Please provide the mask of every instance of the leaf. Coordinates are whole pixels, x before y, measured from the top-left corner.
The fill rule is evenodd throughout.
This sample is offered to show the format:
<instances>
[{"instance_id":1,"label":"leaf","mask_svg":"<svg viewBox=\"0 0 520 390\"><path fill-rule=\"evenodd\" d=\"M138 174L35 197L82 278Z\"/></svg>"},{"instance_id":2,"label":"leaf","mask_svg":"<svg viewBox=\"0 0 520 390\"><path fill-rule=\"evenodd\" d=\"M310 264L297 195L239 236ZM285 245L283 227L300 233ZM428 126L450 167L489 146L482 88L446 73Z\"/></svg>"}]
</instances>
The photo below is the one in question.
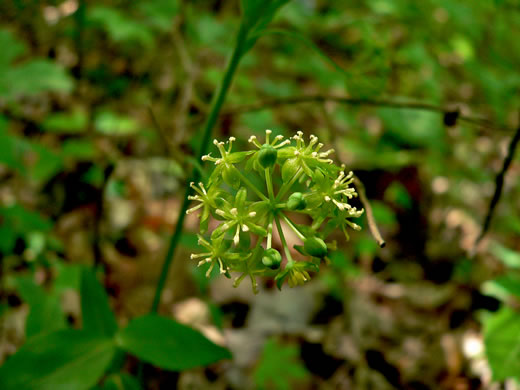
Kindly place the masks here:
<instances>
[{"instance_id":1,"label":"leaf","mask_svg":"<svg viewBox=\"0 0 520 390\"><path fill-rule=\"evenodd\" d=\"M110 363L115 351L113 341L80 331L74 330L64 330L40 336L31 340L24 345L0 367L0 389L7 390L85 390L93 386L101 377Z\"/></svg>"},{"instance_id":2,"label":"leaf","mask_svg":"<svg viewBox=\"0 0 520 390\"><path fill-rule=\"evenodd\" d=\"M43 288L35 283L33 277L29 275L23 275L15 278L15 283L16 289L22 300L28 304L30 308L29 314L26 320L26 338L32 338L42 333L47 333L62 329L66 327L66 323L65 316L62 309L59 296L47 293Z\"/></svg>"},{"instance_id":3,"label":"leaf","mask_svg":"<svg viewBox=\"0 0 520 390\"><path fill-rule=\"evenodd\" d=\"M273 19L277 11L283 6L291 0L242 0L241 2L243 13L243 24L249 32L249 36L243 48L242 54L246 52L255 44L261 33Z\"/></svg>"},{"instance_id":4,"label":"leaf","mask_svg":"<svg viewBox=\"0 0 520 390\"><path fill-rule=\"evenodd\" d=\"M514 377L520 380L520 314L508 308L504 308L487 318L484 324L484 340L487 358L493 374L493 379L497 381L503 380Z\"/></svg>"},{"instance_id":5,"label":"leaf","mask_svg":"<svg viewBox=\"0 0 520 390\"><path fill-rule=\"evenodd\" d=\"M25 44L13 36L9 31L5 30L0 30L0 47L2 47L2 54L0 57L0 70L2 70L14 60L19 56L25 53L27 49Z\"/></svg>"},{"instance_id":6,"label":"leaf","mask_svg":"<svg viewBox=\"0 0 520 390\"><path fill-rule=\"evenodd\" d=\"M70 139L62 142L62 156L67 157L73 158L76 160L93 160L97 154L97 150L92 140L84 139Z\"/></svg>"},{"instance_id":7,"label":"leaf","mask_svg":"<svg viewBox=\"0 0 520 390\"><path fill-rule=\"evenodd\" d=\"M119 115L109 111L104 111L97 114L94 122L96 130L103 134L112 135L127 135L135 133L138 129L138 125L133 119Z\"/></svg>"},{"instance_id":8,"label":"leaf","mask_svg":"<svg viewBox=\"0 0 520 390\"><path fill-rule=\"evenodd\" d=\"M152 33L148 28L138 21L132 19L117 9L113 7L96 6L89 9L88 19L91 23L99 25L104 29L111 40L116 43L135 42L147 47L152 47L154 44L154 38Z\"/></svg>"},{"instance_id":9,"label":"leaf","mask_svg":"<svg viewBox=\"0 0 520 390\"><path fill-rule=\"evenodd\" d=\"M41 301L39 303L31 305L29 314L26 321L26 336L28 340L43 333L49 333L66 328L66 321L59 297L54 295L47 295L42 291Z\"/></svg>"},{"instance_id":10,"label":"leaf","mask_svg":"<svg viewBox=\"0 0 520 390\"><path fill-rule=\"evenodd\" d=\"M103 385L102 390L140 390L141 386L138 380L134 377L128 374L124 373L112 375L105 380Z\"/></svg>"},{"instance_id":11,"label":"leaf","mask_svg":"<svg viewBox=\"0 0 520 390\"><path fill-rule=\"evenodd\" d=\"M254 378L256 385L260 388L268 389L273 388L281 390L289 390L295 387L293 381L305 379L309 374L303 365L298 359L299 352L296 346L283 345L272 338L265 343L261 358L254 374Z\"/></svg>"},{"instance_id":12,"label":"leaf","mask_svg":"<svg viewBox=\"0 0 520 390\"><path fill-rule=\"evenodd\" d=\"M83 329L93 334L101 336L113 336L117 330L117 326L116 319L109 305L108 297L104 289L97 279L94 273L90 269L86 268L82 270L81 279L81 307L83 318Z\"/></svg>"},{"instance_id":13,"label":"leaf","mask_svg":"<svg viewBox=\"0 0 520 390\"><path fill-rule=\"evenodd\" d=\"M46 59L36 59L31 61L6 70L6 71L0 74L0 95L8 99L14 99L23 96L33 96L46 91L55 91L70 92L74 85L73 80L63 67Z\"/></svg>"},{"instance_id":14,"label":"leaf","mask_svg":"<svg viewBox=\"0 0 520 390\"><path fill-rule=\"evenodd\" d=\"M143 360L165 369L179 371L207 365L223 359L230 359L231 355L228 350L215 344L206 338L199 332L189 327L167 318L154 315L148 315L135 319L125 328L116 335L117 345Z\"/></svg>"},{"instance_id":15,"label":"leaf","mask_svg":"<svg viewBox=\"0 0 520 390\"><path fill-rule=\"evenodd\" d=\"M50 115L43 121L42 126L43 130L50 132L61 134L78 133L84 132L86 130L88 123L88 118L85 112L79 111L75 111L71 112L63 112L57 113Z\"/></svg>"},{"instance_id":16,"label":"leaf","mask_svg":"<svg viewBox=\"0 0 520 390\"><path fill-rule=\"evenodd\" d=\"M495 242L490 249L491 253L499 259L502 263L508 267L515 269L520 268L520 253L510 249Z\"/></svg>"}]
</instances>

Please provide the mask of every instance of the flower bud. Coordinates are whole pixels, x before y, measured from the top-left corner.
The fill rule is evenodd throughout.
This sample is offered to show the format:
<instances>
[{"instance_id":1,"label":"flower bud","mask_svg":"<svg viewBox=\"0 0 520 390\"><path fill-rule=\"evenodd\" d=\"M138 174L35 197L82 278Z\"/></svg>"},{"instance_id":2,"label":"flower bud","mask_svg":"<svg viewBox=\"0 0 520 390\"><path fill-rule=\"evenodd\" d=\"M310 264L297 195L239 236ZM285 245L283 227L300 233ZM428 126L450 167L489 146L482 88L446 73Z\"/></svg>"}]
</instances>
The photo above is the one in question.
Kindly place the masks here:
<instances>
[{"instance_id":1,"label":"flower bud","mask_svg":"<svg viewBox=\"0 0 520 390\"><path fill-rule=\"evenodd\" d=\"M304 249L310 256L321 258L325 257L328 253L327 245L321 238L315 237L310 237L305 240L304 245Z\"/></svg>"},{"instance_id":2,"label":"flower bud","mask_svg":"<svg viewBox=\"0 0 520 390\"><path fill-rule=\"evenodd\" d=\"M262 258L262 262L265 266L274 270L279 268L281 264L282 260L282 256L281 255L277 250L273 248L268 248L270 249L265 250L264 254Z\"/></svg>"},{"instance_id":3,"label":"flower bud","mask_svg":"<svg viewBox=\"0 0 520 390\"><path fill-rule=\"evenodd\" d=\"M301 192L295 192L289 197L287 202L287 206L289 210L302 210L306 208L307 204L307 203Z\"/></svg>"},{"instance_id":4,"label":"flower bud","mask_svg":"<svg viewBox=\"0 0 520 390\"><path fill-rule=\"evenodd\" d=\"M276 163L277 155L277 150L272 146L268 144L263 144L258 153L258 161L260 165L264 168L268 168L272 167Z\"/></svg>"}]
</instances>

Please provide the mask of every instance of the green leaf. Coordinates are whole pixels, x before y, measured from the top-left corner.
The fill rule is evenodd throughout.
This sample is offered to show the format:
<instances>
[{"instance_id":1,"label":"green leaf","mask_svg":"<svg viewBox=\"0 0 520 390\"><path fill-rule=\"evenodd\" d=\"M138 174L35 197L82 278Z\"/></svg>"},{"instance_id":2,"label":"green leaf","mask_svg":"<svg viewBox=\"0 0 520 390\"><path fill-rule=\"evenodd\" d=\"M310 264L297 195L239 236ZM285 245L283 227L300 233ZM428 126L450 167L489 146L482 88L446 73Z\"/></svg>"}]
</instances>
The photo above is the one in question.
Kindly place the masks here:
<instances>
[{"instance_id":1,"label":"green leaf","mask_svg":"<svg viewBox=\"0 0 520 390\"><path fill-rule=\"evenodd\" d=\"M152 47L154 44L154 38L152 33L148 28L138 21L132 19L117 9L113 7L96 6L89 9L88 18L89 22L101 26L107 33L110 39L115 43L134 42L138 43L146 47Z\"/></svg>"},{"instance_id":2,"label":"green leaf","mask_svg":"<svg viewBox=\"0 0 520 390\"><path fill-rule=\"evenodd\" d=\"M25 44L13 36L9 31L5 30L0 30L0 47L2 47L2 54L0 57L0 70L4 69L8 65L19 56L25 53L27 49Z\"/></svg>"},{"instance_id":3,"label":"green leaf","mask_svg":"<svg viewBox=\"0 0 520 390\"><path fill-rule=\"evenodd\" d=\"M26 337L29 339L44 333L48 333L66 328L66 321L59 297L54 295L47 295L42 291L41 301L39 303L31 305L29 314L26 321Z\"/></svg>"},{"instance_id":4,"label":"green leaf","mask_svg":"<svg viewBox=\"0 0 520 390\"><path fill-rule=\"evenodd\" d=\"M516 269L520 268L520 253L510 249L495 242L490 249L491 253L499 259L502 263L508 267Z\"/></svg>"},{"instance_id":5,"label":"green leaf","mask_svg":"<svg viewBox=\"0 0 520 390\"><path fill-rule=\"evenodd\" d=\"M154 315L148 315L135 319L124 329L116 335L117 344L125 350L143 360L165 369L179 371L210 364L223 359L231 358L230 352L226 349L215 344L206 338L198 331L167 318Z\"/></svg>"},{"instance_id":6,"label":"green leaf","mask_svg":"<svg viewBox=\"0 0 520 390\"><path fill-rule=\"evenodd\" d=\"M57 113L50 115L43 121L42 126L43 130L50 132L62 134L79 133L83 132L86 130L88 123L88 118L85 112L79 111L72 112Z\"/></svg>"},{"instance_id":7,"label":"green leaf","mask_svg":"<svg viewBox=\"0 0 520 390\"><path fill-rule=\"evenodd\" d=\"M62 309L59 296L48 293L40 286L34 282L34 278L30 275L23 275L15 278L15 287L22 300L28 304L30 308L29 314L26 320L26 338L32 338L42 333L47 333L65 328L66 324L65 316Z\"/></svg>"},{"instance_id":8,"label":"green leaf","mask_svg":"<svg viewBox=\"0 0 520 390\"><path fill-rule=\"evenodd\" d=\"M97 114L94 122L96 130L103 134L112 135L127 135L135 133L138 129L137 123L132 119L127 117L121 116L115 113L108 111L104 111Z\"/></svg>"},{"instance_id":9,"label":"green leaf","mask_svg":"<svg viewBox=\"0 0 520 390\"><path fill-rule=\"evenodd\" d=\"M104 289L97 279L94 273L89 269L85 268L82 272L81 277L81 306L83 318L83 329L93 334L101 336L113 336L117 330L117 326L116 319L109 305L108 297Z\"/></svg>"},{"instance_id":10,"label":"green leaf","mask_svg":"<svg viewBox=\"0 0 520 390\"><path fill-rule=\"evenodd\" d=\"M128 374L124 373L112 375L105 380L103 385L102 390L140 390L141 386L138 380L134 377Z\"/></svg>"},{"instance_id":11,"label":"green leaf","mask_svg":"<svg viewBox=\"0 0 520 390\"><path fill-rule=\"evenodd\" d=\"M63 330L34 338L24 345L0 367L0 389L8 390L85 390L95 385L104 373L110 363L115 351L113 341L80 331L74 330Z\"/></svg>"},{"instance_id":12,"label":"green leaf","mask_svg":"<svg viewBox=\"0 0 520 390\"><path fill-rule=\"evenodd\" d=\"M255 384L260 388L265 389L289 390L295 388L294 380L304 380L309 374L303 365L298 359L299 352L296 346L283 345L272 338L265 343L261 358L254 375Z\"/></svg>"},{"instance_id":13,"label":"green leaf","mask_svg":"<svg viewBox=\"0 0 520 390\"><path fill-rule=\"evenodd\" d=\"M243 13L243 24L249 32L249 37L243 48L243 53L247 52L255 43L261 34L272 20L279 9L291 0L242 0L241 2Z\"/></svg>"},{"instance_id":14,"label":"green leaf","mask_svg":"<svg viewBox=\"0 0 520 390\"><path fill-rule=\"evenodd\" d=\"M498 381L513 377L520 380L520 314L508 308L504 308L487 318L484 324L484 340L486 353L492 372L494 380Z\"/></svg>"},{"instance_id":15,"label":"green leaf","mask_svg":"<svg viewBox=\"0 0 520 390\"><path fill-rule=\"evenodd\" d=\"M85 139L70 139L63 142L62 147L62 156L67 157L73 158L76 160L93 160L97 154L97 150L94 144L91 140Z\"/></svg>"},{"instance_id":16,"label":"green leaf","mask_svg":"<svg viewBox=\"0 0 520 390\"><path fill-rule=\"evenodd\" d=\"M6 71L0 74L0 95L8 99L13 99L22 96L33 96L46 91L53 91L70 92L74 85L73 80L63 67L46 59L36 59L31 61L6 70Z\"/></svg>"}]
</instances>

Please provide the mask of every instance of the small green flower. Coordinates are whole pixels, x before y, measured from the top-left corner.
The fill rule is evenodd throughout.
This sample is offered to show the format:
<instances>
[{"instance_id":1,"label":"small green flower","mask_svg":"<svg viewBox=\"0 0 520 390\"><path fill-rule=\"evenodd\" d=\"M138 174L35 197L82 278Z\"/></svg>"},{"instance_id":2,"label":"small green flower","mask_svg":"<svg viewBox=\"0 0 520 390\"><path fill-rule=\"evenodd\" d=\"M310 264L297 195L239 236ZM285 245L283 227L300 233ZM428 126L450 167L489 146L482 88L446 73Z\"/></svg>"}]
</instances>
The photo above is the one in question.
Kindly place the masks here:
<instances>
[{"instance_id":1,"label":"small green flower","mask_svg":"<svg viewBox=\"0 0 520 390\"><path fill-rule=\"evenodd\" d=\"M282 148L290 143L290 140L283 140L284 136L280 135L275 136L271 142L270 140L271 130L268 129L265 131L266 135L266 140L263 145L258 142L257 137L253 135L249 138L248 142L251 143L259 149L248 161L248 168L253 167L258 171L261 171L266 168L270 168L274 166L277 160L278 153L278 149Z\"/></svg>"},{"instance_id":2,"label":"small green flower","mask_svg":"<svg viewBox=\"0 0 520 390\"><path fill-rule=\"evenodd\" d=\"M207 231L210 213L212 209L215 209L223 200L225 196L225 193L221 191L218 187L214 186L210 187L207 192L202 182L199 182L198 187L191 181L190 187L194 190L196 194L187 198L190 200L194 200L200 202L199 204L187 210L187 214L192 213L201 208L203 208L202 212L200 215L200 227L201 233L205 233Z\"/></svg>"},{"instance_id":3,"label":"small green flower","mask_svg":"<svg viewBox=\"0 0 520 390\"><path fill-rule=\"evenodd\" d=\"M211 153L202 157L202 161L211 161L217 166L212 177L218 184L222 178L226 183L235 188L240 187L240 176L235 167L234 164L238 163L244 160L247 155L252 153L250 152L231 152L233 143L236 140L235 137L230 137L228 141L228 150L225 149L225 143L215 139L213 143L217 147L222 157L216 158L211 156Z\"/></svg>"},{"instance_id":4,"label":"small green flower","mask_svg":"<svg viewBox=\"0 0 520 390\"><path fill-rule=\"evenodd\" d=\"M233 241L235 245L239 244L241 231L245 233L250 231L262 237L267 236L267 231L256 223L257 211L251 211L251 202L246 201L247 195L247 191L245 188L241 188L236 195L234 206L226 202L222 208L217 208L215 212L224 222L214 230L212 237L219 237L229 231L234 232Z\"/></svg>"},{"instance_id":5,"label":"small green flower","mask_svg":"<svg viewBox=\"0 0 520 390\"><path fill-rule=\"evenodd\" d=\"M208 278L217 263L221 274L226 274L228 270L227 262L240 259L241 255L237 253L233 253L229 252L229 245L227 241L222 239L212 240L211 243L203 238L202 236L198 235L198 244L205 248L207 252L197 254L193 254L189 257L192 259L200 259L198 265L199 266L208 263L212 263L206 273Z\"/></svg>"}]
</instances>

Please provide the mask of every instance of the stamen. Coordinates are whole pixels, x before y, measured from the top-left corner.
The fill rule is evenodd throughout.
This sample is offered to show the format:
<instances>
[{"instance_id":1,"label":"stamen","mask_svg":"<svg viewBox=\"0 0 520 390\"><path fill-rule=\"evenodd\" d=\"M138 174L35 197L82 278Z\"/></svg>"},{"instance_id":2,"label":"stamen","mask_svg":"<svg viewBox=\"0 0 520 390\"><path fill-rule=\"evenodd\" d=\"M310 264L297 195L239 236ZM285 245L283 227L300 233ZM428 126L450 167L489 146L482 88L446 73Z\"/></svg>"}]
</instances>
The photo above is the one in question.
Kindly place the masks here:
<instances>
[{"instance_id":1,"label":"stamen","mask_svg":"<svg viewBox=\"0 0 520 390\"><path fill-rule=\"evenodd\" d=\"M289 140L285 140L279 144L275 146L274 145L275 149L276 149L280 148L288 144L290 144L291 141Z\"/></svg>"}]
</instances>

